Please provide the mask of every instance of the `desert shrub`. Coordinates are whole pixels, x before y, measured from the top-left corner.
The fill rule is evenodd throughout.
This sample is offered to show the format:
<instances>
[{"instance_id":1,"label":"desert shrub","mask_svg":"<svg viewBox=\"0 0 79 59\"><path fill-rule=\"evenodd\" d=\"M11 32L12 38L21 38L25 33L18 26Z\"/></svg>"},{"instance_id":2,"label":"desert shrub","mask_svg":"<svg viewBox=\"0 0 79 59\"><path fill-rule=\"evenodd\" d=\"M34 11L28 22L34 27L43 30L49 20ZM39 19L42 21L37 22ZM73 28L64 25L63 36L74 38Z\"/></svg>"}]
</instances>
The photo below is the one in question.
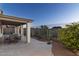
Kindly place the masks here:
<instances>
[{"instance_id":1,"label":"desert shrub","mask_svg":"<svg viewBox=\"0 0 79 59\"><path fill-rule=\"evenodd\" d=\"M38 38L43 40L48 41L51 39L52 31L52 30L47 27L49 26L43 25L41 26L40 26L37 28L33 28L32 31L32 36L34 36Z\"/></svg>"},{"instance_id":2,"label":"desert shrub","mask_svg":"<svg viewBox=\"0 0 79 59\"><path fill-rule=\"evenodd\" d=\"M66 28L60 29L58 35L59 39L65 46L66 47L72 49L79 49L79 24L77 23L73 23L70 25L66 25Z\"/></svg>"}]
</instances>

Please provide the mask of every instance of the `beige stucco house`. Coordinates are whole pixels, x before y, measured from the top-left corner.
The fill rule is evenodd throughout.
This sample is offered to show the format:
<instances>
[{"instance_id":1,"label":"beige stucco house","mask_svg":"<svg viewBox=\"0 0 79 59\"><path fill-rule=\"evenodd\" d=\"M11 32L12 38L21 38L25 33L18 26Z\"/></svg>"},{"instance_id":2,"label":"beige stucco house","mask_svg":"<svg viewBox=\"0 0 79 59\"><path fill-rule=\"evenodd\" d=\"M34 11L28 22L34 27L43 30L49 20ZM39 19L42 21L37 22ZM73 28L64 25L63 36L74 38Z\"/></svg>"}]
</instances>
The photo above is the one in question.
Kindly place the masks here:
<instances>
[{"instance_id":1,"label":"beige stucco house","mask_svg":"<svg viewBox=\"0 0 79 59\"><path fill-rule=\"evenodd\" d=\"M15 26L15 33L17 33L19 35L23 36L23 31L24 33L23 29L23 25L26 25L26 39L27 43L30 43L31 35L31 26L32 20L30 19L21 18L13 16L4 15L2 10L0 10L0 37L3 36L3 31L4 33L3 28L4 30L4 25L10 25ZM19 30L21 29L21 34Z\"/></svg>"}]
</instances>

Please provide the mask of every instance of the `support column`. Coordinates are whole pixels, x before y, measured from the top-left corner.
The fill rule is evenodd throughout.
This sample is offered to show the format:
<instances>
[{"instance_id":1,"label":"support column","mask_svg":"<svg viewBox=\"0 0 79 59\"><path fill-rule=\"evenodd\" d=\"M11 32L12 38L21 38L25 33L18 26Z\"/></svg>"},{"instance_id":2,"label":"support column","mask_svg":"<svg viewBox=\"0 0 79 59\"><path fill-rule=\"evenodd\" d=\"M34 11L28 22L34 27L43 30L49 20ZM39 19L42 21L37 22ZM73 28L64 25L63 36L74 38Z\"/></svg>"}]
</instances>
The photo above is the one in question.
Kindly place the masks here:
<instances>
[{"instance_id":1,"label":"support column","mask_svg":"<svg viewBox=\"0 0 79 59\"><path fill-rule=\"evenodd\" d=\"M3 24L2 26L2 36L3 34Z\"/></svg>"},{"instance_id":2,"label":"support column","mask_svg":"<svg viewBox=\"0 0 79 59\"><path fill-rule=\"evenodd\" d=\"M15 34L17 34L17 30L15 25Z\"/></svg>"},{"instance_id":3,"label":"support column","mask_svg":"<svg viewBox=\"0 0 79 59\"><path fill-rule=\"evenodd\" d=\"M1 27L2 25L0 21L0 23L0 37L2 37Z\"/></svg>"},{"instance_id":4,"label":"support column","mask_svg":"<svg viewBox=\"0 0 79 59\"><path fill-rule=\"evenodd\" d=\"M26 37L27 43L30 43L31 37L31 23L27 23L26 26Z\"/></svg>"},{"instance_id":5,"label":"support column","mask_svg":"<svg viewBox=\"0 0 79 59\"><path fill-rule=\"evenodd\" d=\"M0 36L1 34L1 21L0 23Z\"/></svg>"},{"instance_id":6,"label":"support column","mask_svg":"<svg viewBox=\"0 0 79 59\"><path fill-rule=\"evenodd\" d=\"M20 28L18 25L17 32L18 32L18 36L20 36L20 30L19 32Z\"/></svg>"},{"instance_id":7,"label":"support column","mask_svg":"<svg viewBox=\"0 0 79 59\"><path fill-rule=\"evenodd\" d=\"M1 25L0 27L0 38L1 36Z\"/></svg>"},{"instance_id":8,"label":"support column","mask_svg":"<svg viewBox=\"0 0 79 59\"><path fill-rule=\"evenodd\" d=\"M21 25L21 40L23 37L23 25Z\"/></svg>"}]
</instances>

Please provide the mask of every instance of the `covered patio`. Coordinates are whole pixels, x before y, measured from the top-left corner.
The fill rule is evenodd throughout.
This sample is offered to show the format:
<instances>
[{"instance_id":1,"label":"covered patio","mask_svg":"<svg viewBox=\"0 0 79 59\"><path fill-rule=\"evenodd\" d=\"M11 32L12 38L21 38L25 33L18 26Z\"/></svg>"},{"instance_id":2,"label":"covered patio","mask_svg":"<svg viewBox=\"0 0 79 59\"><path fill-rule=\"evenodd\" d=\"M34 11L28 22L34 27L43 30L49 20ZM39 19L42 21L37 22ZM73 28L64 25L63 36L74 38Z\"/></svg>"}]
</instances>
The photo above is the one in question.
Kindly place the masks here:
<instances>
[{"instance_id":1,"label":"covered patio","mask_svg":"<svg viewBox=\"0 0 79 59\"><path fill-rule=\"evenodd\" d=\"M2 10L0 10L0 37L3 37L4 33L4 30L5 26L8 26L8 27L13 26L15 30L14 33L18 34L18 36L21 36L21 40L22 39L24 35L24 31L23 27L25 24L26 28L25 26L26 30L26 42L29 43L30 43L31 35L31 26L32 20L30 19L21 18L13 16L4 15ZM10 25L11 26L9 26L9 25Z\"/></svg>"}]
</instances>

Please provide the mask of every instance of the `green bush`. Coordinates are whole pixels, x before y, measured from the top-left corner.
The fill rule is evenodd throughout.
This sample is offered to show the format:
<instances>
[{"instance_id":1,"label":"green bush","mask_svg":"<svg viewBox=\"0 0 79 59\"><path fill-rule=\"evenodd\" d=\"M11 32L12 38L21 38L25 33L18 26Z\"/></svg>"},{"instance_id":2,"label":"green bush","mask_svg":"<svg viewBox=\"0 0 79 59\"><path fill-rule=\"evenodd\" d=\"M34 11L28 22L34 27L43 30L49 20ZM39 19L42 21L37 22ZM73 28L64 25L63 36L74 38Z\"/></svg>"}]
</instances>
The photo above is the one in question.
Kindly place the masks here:
<instances>
[{"instance_id":1,"label":"green bush","mask_svg":"<svg viewBox=\"0 0 79 59\"><path fill-rule=\"evenodd\" d=\"M79 24L77 23L73 23L70 25L66 25L66 28L60 29L59 32L58 37L59 35L59 39L65 46L66 47L72 49L79 49Z\"/></svg>"}]
</instances>

